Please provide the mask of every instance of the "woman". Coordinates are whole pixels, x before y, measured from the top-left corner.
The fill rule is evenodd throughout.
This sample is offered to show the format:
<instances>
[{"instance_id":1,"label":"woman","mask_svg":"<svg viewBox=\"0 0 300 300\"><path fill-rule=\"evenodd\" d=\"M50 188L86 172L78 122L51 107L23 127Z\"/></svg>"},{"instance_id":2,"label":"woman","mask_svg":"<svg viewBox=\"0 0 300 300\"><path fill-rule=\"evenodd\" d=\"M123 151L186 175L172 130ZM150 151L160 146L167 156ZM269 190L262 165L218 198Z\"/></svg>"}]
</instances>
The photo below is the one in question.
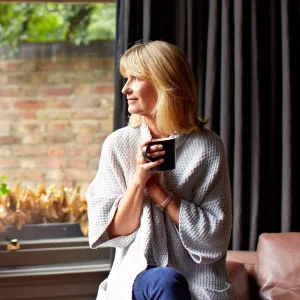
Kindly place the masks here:
<instances>
[{"instance_id":1,"label":"woman","mask_svg":"<svg viewBox=\"0 0 300 300\"><path fill-rule=\"evenodd\" d=\"M129 125L112 133L104 142L97 174L87 191L89 226L89 239L91 248L104 247L115 247L116 251L113 265L108 278L100 284L97 299L115 299L119 300L136 299L198 299L232 299L225 263L227 247L230 239L232 222L230 185L227 162L222 141L217 135L204 128L204 122L196 117L196 102L197 94L194 76L184 54L175 46L163 41L136 44L125 52L120 61L120 71L127 81L121 92L127 95L128 110L131 115ZM176 139L176 169L159 173L150 170L163 162L163 158L153 162L144 161L141 149L154 138L168 137L173 135ZM149 157L163 157L164 149L159 145L150 147ZM167 199L168 204L161 212L154 204L161 204Z\"/></svg>"}]
</instances>

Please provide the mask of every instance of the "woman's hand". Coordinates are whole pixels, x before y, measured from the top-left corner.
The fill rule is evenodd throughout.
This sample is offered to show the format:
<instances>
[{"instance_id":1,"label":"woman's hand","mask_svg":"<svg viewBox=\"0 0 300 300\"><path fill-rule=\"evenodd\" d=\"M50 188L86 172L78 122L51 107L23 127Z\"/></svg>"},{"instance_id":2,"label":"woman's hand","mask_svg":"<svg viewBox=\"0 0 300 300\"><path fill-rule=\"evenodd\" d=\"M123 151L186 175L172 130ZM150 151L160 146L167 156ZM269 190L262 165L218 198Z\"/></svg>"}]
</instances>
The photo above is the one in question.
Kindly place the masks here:
<instances>
[{"instance_id":1,"label":"woman's hand","mask_svg":"<svg viewBox=\"0 0 300 300\"><path fill-rule=\"evenodd\" d=\"M162 176L163 176L162 172L156 172L151 175L146 184L146 188L148 196L151 198L154 196L157 190L158 189L159 189L163 190L164 188L161 182L162 182Z\"/></svg>"},{"instance_id":2,"label":"woman's hand","mask_svg":"<svg viewBox=\"0 0 300 300\"><path fill-rule=\"evenodd\" d=\"M137 150L136 161L137 163L134 181L138 184L145 186L147 181L148 181L152 174L151 169L161 164L165 160L161 159L160 159L154 162L149 162L144 159L142 153L142 148L147 145L151 142L151 138L140 145L138 151ZM152 158L158 157L163 155L166 153L165 152L162 145L154 145L148 148L148 156Z\"/></svg>"}]
</instances>

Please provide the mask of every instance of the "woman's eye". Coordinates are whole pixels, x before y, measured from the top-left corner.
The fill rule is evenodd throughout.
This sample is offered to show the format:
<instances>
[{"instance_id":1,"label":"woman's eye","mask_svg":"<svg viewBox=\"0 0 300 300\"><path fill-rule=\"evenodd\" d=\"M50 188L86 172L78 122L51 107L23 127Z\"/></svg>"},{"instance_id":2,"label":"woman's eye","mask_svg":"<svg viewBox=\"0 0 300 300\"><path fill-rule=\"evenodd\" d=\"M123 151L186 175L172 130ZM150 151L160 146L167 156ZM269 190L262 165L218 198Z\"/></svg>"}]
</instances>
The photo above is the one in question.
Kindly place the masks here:
<instances>
[{"instance_id":1,"label":"woman's eye","mask_svg":"<svg viewBox=\"0 0 300 300\"><path fill-rule=\"evenodd\" d=\"M133 79L134 81L138 81L141 80L137 77L133 76Z\"/></svg>"}]
</instances>

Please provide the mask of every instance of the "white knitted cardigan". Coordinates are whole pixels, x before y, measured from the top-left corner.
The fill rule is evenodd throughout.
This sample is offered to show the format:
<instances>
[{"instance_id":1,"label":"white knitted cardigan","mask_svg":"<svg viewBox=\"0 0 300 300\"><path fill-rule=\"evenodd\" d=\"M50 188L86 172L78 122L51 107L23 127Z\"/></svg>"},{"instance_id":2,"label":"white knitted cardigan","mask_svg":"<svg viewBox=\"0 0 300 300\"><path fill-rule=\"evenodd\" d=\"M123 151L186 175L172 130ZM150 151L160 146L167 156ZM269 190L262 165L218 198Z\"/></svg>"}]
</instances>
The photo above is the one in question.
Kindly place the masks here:
<instances>
[{"instance_id":1,"label":"white knitted cardigan","mask_svg":"<svg viewBox=\"0 0 300 300\"><path fill-rule=\"evenodd\" d=\"M170 266L181 272L187 280L193 300L218 299L222 300L231 299L231 287L229 283L225 264L226 252L230 238L232 221L230 184L227 163L222 141L217 135L206 129L199 133L176 135L176 169L164 172L164 184L167 190L174 193L181 201L178 229L164 213L157 209L145 194L143 210L139 227L132 234L108 240L107 228L114 216L119 202L134 174L136 166L136 154L138 147L145 139L149 138L150 132L146 124L137 128L125 127L114 132L104 141L97 175L87 190L86 197L88 204L89 232L89 240L91 248L106 247L116 247L115 259L108 278L100 284L97 299L106 300L127 300L132 299L132 288L136 276L147 267L147 259L151 256L155 261L157 266Z\"/></svg>"}]
</instances>

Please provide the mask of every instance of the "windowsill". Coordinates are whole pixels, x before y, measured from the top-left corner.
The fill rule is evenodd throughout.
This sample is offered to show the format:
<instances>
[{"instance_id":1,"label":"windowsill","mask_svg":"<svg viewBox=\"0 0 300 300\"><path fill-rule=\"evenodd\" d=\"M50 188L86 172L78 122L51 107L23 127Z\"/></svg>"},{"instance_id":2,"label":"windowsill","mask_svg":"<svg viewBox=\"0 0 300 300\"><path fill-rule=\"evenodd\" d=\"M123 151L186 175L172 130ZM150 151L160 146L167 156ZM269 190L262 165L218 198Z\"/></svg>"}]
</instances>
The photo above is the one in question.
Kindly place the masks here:
<instances>
[{"instance_id":1,"label":"windowsill","mask_svg":"<svg viewBox=\"0 0 300 300\"><path fill-rule=\"evenodd\" d=\"M0 259L1 263L0 272L0 278L43 275L64 274L108 272L110 269L112 258L112 248L100 248L96 250L90 249L88 242L88 238L84 237L82 238L74 238L28 241L19 241L20 245L20 249L15 251L10 251L6 250L8 242L0 242Z\"/></svg>"},{"instance_id":2,"label":"windowsill","mask_svg":"<svg viewBox=\"0 0 300 300\"><path fill-rule=\"evenodd\" d=\"M51 265L46 265L42 267L28 267L6 268L1 268L0 273L0 279L5 278L23 277L38 276L58 275L69 274L67 275L74 274L78 274L106 272L110 272L110 264L105 262L101 263L97 262L88 262L86 263L76 264L55 266Z\"/></svg>"},{"instance_id":3,"label":"windowsill","mask_svg":"<svg viewBox=\"0 0 300 300\"><path fill-rule=\"evenodd\" d=\"M15 251L10 251L6 250L8 242L0 241L0 290L1 300L38 300L42 299L55 300L91 300L96 298L98 287L100 283L108 276L111 266L112 256L113 252L111 248L100 248L96 250L90 249L87 237L71 238L41 240L19 241L20 245L20 249Z\"/></svg>"}]
</instances>

